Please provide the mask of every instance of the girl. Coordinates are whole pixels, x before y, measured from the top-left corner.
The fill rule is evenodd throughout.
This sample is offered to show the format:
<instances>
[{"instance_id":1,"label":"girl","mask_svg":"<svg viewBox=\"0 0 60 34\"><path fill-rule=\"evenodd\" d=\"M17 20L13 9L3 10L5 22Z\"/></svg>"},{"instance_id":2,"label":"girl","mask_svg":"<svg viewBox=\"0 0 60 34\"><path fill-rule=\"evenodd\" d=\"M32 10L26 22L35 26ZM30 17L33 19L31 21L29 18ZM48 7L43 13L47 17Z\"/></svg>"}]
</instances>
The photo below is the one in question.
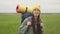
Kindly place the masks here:
<instances>
[{"instance_id":1,"label":"girl","mask_svg":"<svg viewBox=\"0 0 60 34\"><path fill-rule=\"evenodd\" d=\"M43 34L43 28L44 26L40 17L41 12L39 8L34 8L32 13L33 15L25 19L19 28L19 34Z\"/></svg>"}]
</instances>

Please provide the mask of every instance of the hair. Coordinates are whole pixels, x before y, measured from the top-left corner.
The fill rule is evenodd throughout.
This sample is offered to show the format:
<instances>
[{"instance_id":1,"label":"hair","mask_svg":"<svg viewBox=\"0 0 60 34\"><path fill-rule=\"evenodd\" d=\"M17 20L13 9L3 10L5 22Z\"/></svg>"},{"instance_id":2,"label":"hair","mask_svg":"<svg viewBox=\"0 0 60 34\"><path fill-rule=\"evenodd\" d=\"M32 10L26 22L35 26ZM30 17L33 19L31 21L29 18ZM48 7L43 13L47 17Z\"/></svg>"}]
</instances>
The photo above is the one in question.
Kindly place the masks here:
<instances>
[{"instance_id":1,"label":"hair","mask_svg":"<svg viewBox=\"0 0 60 34\"><path fill-rule=\"evenodd\" d=\"M39 11L41 11L37 8L36 7L33 11L37 9Z\"/></svg>"},{"instance_id":2,"label":"hair","mask_svg":"<svg viewBox=\"0 0 60 34\"><path fill-rule=\"evenodd\" d=\"M37 18L37 34L41 34L41 27L40 24L41 22L40 13ZM35 22L34 19L34 14L32 17L32 25L34 34L36 34L34 22Z\"/></svg>"}]
</instances>

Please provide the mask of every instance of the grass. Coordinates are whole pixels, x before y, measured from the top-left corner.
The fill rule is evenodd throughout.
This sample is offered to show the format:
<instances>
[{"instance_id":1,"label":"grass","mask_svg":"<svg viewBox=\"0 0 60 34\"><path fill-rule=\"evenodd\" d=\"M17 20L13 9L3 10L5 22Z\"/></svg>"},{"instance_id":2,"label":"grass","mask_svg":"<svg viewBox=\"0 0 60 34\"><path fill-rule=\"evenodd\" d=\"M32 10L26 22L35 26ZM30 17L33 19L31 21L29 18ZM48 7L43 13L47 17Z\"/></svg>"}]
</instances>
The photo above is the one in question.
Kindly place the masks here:
<instances>
[{"instance_id":1,"label":"grass","mask_svg":"<svg viewBox=\"0 0 60 34\"><path fill-rule=\"evenodd\" d=\"M21 20L21 16L17 14L0 14L0 34L18 34L18 28L20 25ZM42 14L41 17L43 19L45 27L44 30L44 34L60 34L60 14Z\"/></svg>"},{"instance_id":2,"label":"grass","mask_svg":"<svg viewBox=\"0 0 60 34\"><path fill-rule=\"evenodd\" d=\"M44 20L45 28L44 34L60 34L60 14L44 14L46 15L42 15L42 19Z\"/></svg>"},{"instance_id":3,"label":"grass","mask_svg":"<svg viewBox=\"0 0 60 34\"><path fill-rule=\"evenodd\" d=\"M10 15L12 14L0 14L0 34L17 34L18 33L17 30L18 32L18 27L20 23L20 16L15 14Z\"/></svg>"}]
</instances>

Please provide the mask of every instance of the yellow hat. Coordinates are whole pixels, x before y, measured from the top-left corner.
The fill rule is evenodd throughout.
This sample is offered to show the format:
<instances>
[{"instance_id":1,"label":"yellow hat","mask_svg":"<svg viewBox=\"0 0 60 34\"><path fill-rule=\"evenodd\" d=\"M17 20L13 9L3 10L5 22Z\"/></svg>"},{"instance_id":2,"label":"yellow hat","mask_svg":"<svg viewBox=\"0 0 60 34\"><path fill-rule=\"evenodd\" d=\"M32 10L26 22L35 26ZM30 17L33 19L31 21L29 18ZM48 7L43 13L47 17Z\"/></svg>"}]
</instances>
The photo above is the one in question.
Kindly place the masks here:
<instances>
[{"instance_id":1,"label":"yellow hat","mask_svg":"<svg viewBox=\"0 0 60 34\"><path fill-rule=\"evenodd\" d=\"M35 5L34 7L33 5L33 10L36 9L40 10L40 5Z\"/></svg>"}]
</instances>

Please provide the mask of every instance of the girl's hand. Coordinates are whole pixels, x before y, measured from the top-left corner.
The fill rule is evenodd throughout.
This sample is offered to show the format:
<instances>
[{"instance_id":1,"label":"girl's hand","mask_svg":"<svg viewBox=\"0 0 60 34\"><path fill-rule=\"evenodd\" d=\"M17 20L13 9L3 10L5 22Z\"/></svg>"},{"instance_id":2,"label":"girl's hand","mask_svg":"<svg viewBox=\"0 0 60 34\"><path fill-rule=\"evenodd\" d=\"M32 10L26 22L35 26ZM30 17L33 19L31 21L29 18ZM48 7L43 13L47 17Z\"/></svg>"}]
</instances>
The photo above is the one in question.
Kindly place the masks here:
<instances>
[{"instance_id":1,"label":"girl's hand","mask_svg":"<svg viewBox=\"0 0 60 34\"><path fill-rule=\"evenodd\" d=\"M30 20L29 22L28 20L27 25L30 26L31 24Z\"/></svg>"},{"instance_id":2,"label":"girl's hand","mask_svg":"<svg viewBox=\"0 0 60 34\"><path fill-rule=\"evenodd\" d=\"M44 27L44 24L42 23L39 25L42 27Z\"/></svg>"}]
</instances>

